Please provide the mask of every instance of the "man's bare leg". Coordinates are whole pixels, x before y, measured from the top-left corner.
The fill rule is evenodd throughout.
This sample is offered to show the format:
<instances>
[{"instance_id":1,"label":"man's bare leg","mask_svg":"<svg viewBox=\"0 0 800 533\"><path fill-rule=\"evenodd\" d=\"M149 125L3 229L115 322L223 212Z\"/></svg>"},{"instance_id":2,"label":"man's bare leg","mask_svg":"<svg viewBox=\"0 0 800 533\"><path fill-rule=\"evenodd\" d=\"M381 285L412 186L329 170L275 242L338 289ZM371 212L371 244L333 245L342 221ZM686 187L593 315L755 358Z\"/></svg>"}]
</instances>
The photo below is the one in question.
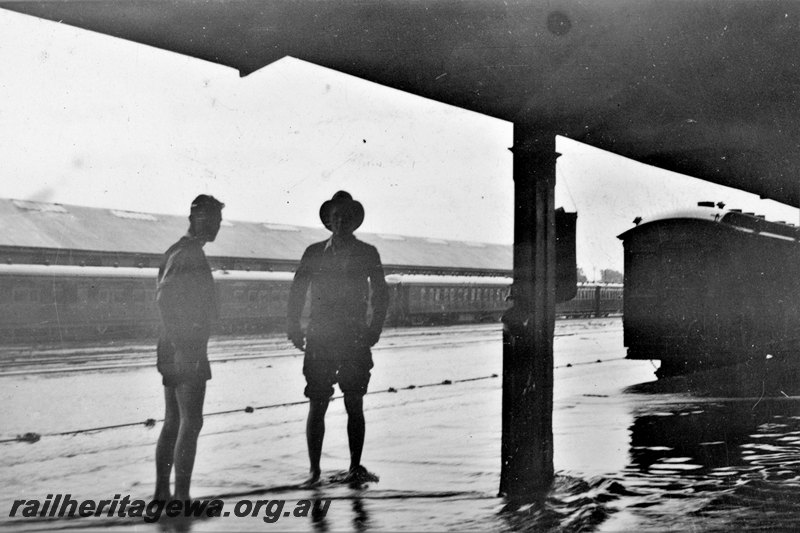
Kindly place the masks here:
<instances>
[{"instance_id":1,"label":"man's bare leg","mask_svg":"<svg viewBox=\"0 0 800 533\"><path fill-rule=\"evenodd\" d=\"M310 475L303 485L312 485L319 481L321 474L320 462L325 431L325 416L329 403L329 399L309 399L309 411L306 428L307 445L310 464Z\"/></svg>"},{"instance_id":2,"label":"man's bare leg","mask_svg":"<svg viewBox=\"0 0 800 533\"><path fill-rule=\"evenodd\" d=\"M180 417L175 388L164 386L165 400L165 414L163 426L157 442L156 453L156 483L154 495L154 500L168 501L172 499L170 488L170 479L173 465L175 448L180 422Z\"/></svg>"},{"instance_id":3,"label":"man's bare leg","mask_svg":"<svg viewBox=\"0 0 800 533\"><path fill-rule=\"evenodd\" d=\"M361 464L361 459L365 438L365 420L363 410L363 396L354 394L344 394L344 400L348 418L347 428L351 461L350 464L350 471L352 471Z\"/></svg>"},{"instance_id":4,"label":"man's bare leg","mask_svg":"<svg viewBox=\"0 0 800 533\"><path fill-rule=\"evenodd\" d=\"M198 436L203 425L203 407L206 388L206 381L196 383L179 384L175 389L178 407L180 412L180 424L174 451L175 481L175 499L183 501L190 500L190 490L191 478L195 459Z\"/></svg>"}]
</instances>

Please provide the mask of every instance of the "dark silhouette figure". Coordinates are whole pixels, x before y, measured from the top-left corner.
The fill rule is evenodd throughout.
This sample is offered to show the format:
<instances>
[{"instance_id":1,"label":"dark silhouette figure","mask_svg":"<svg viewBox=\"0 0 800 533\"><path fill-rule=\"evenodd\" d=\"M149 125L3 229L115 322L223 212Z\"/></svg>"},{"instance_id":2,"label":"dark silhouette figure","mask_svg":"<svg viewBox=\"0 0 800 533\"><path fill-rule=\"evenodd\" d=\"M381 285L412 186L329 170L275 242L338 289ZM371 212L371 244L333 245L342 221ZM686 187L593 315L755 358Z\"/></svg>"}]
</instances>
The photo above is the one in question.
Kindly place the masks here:
<instances>
[{"instance_id":1,"label":"dark silhouette figure","mask_svg":"<svg viewBox=\"0 0 800 533\"><path fill-rule=\"evenodd\" d=\"M207 381L211 376L207 353L207 344L212 323L217 317L217 304L213 278L203 250L205 243L214 241L220 227L223 204L211 196L200 195L192 203L189 217L190 225L188 233L166 251L158 272L157 301L163 327L158 344L158 369L162 376L165 396L165 418L156 449L156 483L154 499L189 501L191 479L199 433L203 424L203 407ZM170 493L170 478L173 465L175 472L175 493Z\"/></svg>"},{"instance_id":2,"label":"dark silhouette figure","mask_svg":"<svg viewBox=\"0 0 800 533\"><path fill-rule=\"evenodd\" d=\"M340 191L320 207L320 219L333 234L328 240L312 244L304 252L290 291L288 306L288 337L298 349L305 351L303 372L306 379L305 395L309 398L309 412L306 431L311 474L305 484L314 485L320 480L320 460L325 429L324 417L334 391L333 385L338 382L343 394L348 417L347 428L351 461L346 481L356 483L378 480L360 464L365 435L365 423L363 411L363 397L366 392L373 364L370 348L379 341L388 305L388 291L379 255L376 248L357 239L353 234L363 221L364 209L348 192ZM310 320L306 333L301 328L301 316L309 286L311 291Z\"/></svg>"}]
</instances>

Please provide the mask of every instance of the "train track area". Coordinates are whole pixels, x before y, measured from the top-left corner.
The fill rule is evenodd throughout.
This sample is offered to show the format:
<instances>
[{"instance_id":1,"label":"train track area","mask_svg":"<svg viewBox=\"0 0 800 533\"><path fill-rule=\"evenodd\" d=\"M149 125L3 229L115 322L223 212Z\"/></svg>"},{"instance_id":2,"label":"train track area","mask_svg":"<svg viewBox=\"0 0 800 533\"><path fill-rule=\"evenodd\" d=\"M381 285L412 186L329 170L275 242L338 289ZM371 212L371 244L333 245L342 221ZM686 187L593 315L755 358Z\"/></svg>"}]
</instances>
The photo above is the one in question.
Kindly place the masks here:
<instances>
[{"instance_id":1,"label":"train track area","mask_svg":"<svg viewBox=\"0 0 800 533\"><path fill-rule=\"evenodd\" d=\"M21 375L125 369L155 365L155 339L146 341L140 340L97 342L78 342L5 346L0 347L0 375ZM390 328L384 331L380 341L372 350L478 343L502 339L502 325L498 323L434 327ZM301 355L282 334L261 335L213 336L209 343L209 359L213 362L280 357L296 357ZM558 320L556 327L555 337L572 336L597 327L608 328L621 327L621 320L617 317L606 318Z\"/></svg>"},{"instance_id":2,"label":"train track area","mask_svg":"<svg viewBox=\"0 0 800 533\"><path fill-rule=\"evenodd\" d=\"M95 342L31 345L21 345L0 347L0 375L35 374L123 369L155 365L155 339L149 340ZM432 346L440 344L464 344L494 340L500 340L502 326L497 323L462 326L406 328L392 328L385 330L379 343L372 350L395 348ZM302 354L281 334L212 337L209 343L209 358L211 362L279 357L294 357Z\"/></svg>"}]
</instances>

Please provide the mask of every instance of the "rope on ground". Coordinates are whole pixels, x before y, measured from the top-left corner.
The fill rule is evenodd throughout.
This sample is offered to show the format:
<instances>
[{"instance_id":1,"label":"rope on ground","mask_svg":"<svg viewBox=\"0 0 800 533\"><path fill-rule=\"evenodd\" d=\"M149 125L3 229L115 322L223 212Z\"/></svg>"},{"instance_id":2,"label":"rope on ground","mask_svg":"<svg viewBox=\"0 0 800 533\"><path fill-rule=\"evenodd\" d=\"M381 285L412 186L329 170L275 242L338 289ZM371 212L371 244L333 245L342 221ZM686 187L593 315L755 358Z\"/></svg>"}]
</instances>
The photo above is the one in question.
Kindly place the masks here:
<instances>
[{"instance_id":1,"label":"rope on ground","mask_svg":"<svg viewBox=\"0 0 800 533\"><path fill-rule=\"evenodd\" d=\"M34 443L39 441L42 437L63 436L74 435L142 425L149 428L154 427L157 422L162 422L164 419L154 419L150 418L144 421L120 424L61 432L40 434L33 432L28 432L13 438L0 439L0 444L15 442L23 442ZM233 409L208 413L204 413L204 417L245 412L250 413L259 410L293 406L307 403L307 399L302 401L289 402L259 406L247 406L243 408ZM418 388L436 387L496 378L498 374L458 380L445 379L441 382L418 385L405 386L402 390L412 390ZM569 368L576 366L595 364L626 359L625 357L620 357L603 360L599 359L594 361L554 366L554 369ZM366 395L389 393L398 393L398 388L390 387L385 390L367 392ZM330 399L340 399L344 396L338 395Z\"/></svg>"},{"instance_id":2,"label":"rope on ground","mask_svg":"<svg viewBox=\"0 0 800 533\"><path fill-rule=\"evenodd\" d=\"M585 362L579 363L567 363L566 365L562 365L554 366L554 369L567 368L571 368L575 366L591 365L594 364L609 362L611 361L624 360L627 358L625 357L616 357L618 358L602 359L598 359L594 361Z\"/></svg>"},{"instance_id":3,"label":"rope on ground","mask_svg":"<svg viewBox=\"0 0 800 533\"><path fill-rule=\"evenodd\" d=\"M157 422L163 422L163 418L159 419L150 418L145 421L119 424L60 432L39 434L34 432L27 432L14 438L0 439L0 443L23 442L33 443L37 442L43 437L66 436L97 432L125 427L144 426L148 428L154 427ZM245 412L252 413L257 410L285 407L306 404L307 400L288 402L283 403L233 409L208 413L204 413L204 417ZM490 374L492 375L458 380L443 380L442 382L407 386L402 390L412 390L416 388L421 388L442 386L496 378L499 374ZM398 389L389 386L389 389L367 392L366 395L390 393L397 393ZM344 396L340 395L330 399L340 399Z\"/></svg>"}]
</instances>

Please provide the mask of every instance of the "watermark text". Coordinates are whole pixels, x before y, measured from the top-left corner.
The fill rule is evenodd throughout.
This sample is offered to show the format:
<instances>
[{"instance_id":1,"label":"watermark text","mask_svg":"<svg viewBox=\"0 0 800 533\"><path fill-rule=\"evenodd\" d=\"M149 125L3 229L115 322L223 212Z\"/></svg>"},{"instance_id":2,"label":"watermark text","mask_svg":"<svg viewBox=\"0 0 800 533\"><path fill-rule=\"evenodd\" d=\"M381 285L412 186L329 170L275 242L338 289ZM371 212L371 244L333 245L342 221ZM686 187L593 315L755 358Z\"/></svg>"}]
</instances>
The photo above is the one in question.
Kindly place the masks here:
<instances>
[{"instance_id":1,"label":"watermark text","mask_svg":"<svg viewBox=\"0 0 800 533\"><path fill-rule=\"evenodd\" d=\"M159 521L162 517L175 518L183 517L189 518L240 517L259 518L268 523L273 523L284 517L304 518L310 516L314 518L323 518L327 513L331 499L303 499L295 501L260 499L256 500L244 499L229 503L234 507L226 509L226 503L222 499L174 501L132 499L129 495L123 496L116 494L113 499L95 500L91 499L80 500L72 498L72 494L48 494L44 500L34 499L14 499L8 516L28 518L119 517L140 518L149 523Z\"/></svg>"}]
</instances>

